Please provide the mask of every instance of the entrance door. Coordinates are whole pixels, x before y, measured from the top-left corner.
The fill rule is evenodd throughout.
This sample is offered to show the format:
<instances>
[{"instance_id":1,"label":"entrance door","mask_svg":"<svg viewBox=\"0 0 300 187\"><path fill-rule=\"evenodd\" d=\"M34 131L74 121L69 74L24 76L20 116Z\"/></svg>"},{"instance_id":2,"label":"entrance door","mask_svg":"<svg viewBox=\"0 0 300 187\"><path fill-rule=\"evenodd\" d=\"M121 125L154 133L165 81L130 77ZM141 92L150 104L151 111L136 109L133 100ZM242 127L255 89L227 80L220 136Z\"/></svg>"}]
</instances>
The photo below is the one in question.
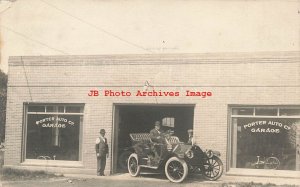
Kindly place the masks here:
<instances>
[{"instance_id":1,"label":"entrance door","mask_svg":"<svg viewBox=\"0 0 300 187\"><path fill-rule=\"evenodd\" d=\"M155 121L160 121L164 130L170 129L174 131L174 135L179 137L180 140L186 142L188 139L187 129L193 129L194 113L194 105L128 105L115 105L114 130L114 139L113 146L114 144L113 152L113 172L127 172L126 161L126 155L131 154L126 149L131 146L130 133L149 133L152 128L153 130Z\"/></svg>"}]
</instances>

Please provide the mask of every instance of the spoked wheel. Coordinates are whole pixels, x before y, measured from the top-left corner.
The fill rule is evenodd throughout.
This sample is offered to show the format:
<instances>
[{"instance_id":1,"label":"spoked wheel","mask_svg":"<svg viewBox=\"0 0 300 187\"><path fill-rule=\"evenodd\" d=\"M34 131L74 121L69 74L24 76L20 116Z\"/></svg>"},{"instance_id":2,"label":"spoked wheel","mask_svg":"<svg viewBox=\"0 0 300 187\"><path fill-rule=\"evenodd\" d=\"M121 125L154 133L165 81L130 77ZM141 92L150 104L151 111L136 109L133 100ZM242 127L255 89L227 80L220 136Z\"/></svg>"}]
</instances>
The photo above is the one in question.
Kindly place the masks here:
<instances>
[{"instance_id":1,"label":"spoked wheel","mask_svg":"<svg viewBox=\"0 0 300 187\"><path fill-rule=\"evenodd\" d=\"M141 167L140 169L140 166L138 164L138 158L136 153L133 153L129 156L128 161L128 170L131 176L135 177L139 175Z\"/></svg>"},{"instance_id":2,"label":"spoked wheel","mask_svg":"<svg viewBox=\"0 0 300 187\"><path fill-rule=\"evenodd\" d=\"M221 176L223 172L223 164L219 157L214 156L213 157L208 159L204 165L205 172L204 170L203 175L205 179L213 181L219 179Z\"/></svg>"},{"instance_id":3,"label":"spoked wheel","mask_svg":"<svg viewBox=\"0 0 300 187\"><path fill-rule=\"evenodd\" d=\"M279 167L280 163L280 161L275 157L268 157L265 162L265 168L268 169L277 169Z\"/></svg>"},{"instance_id":4,"label":"spoked wheel","mask_svg":"<svg viewBox=\"0 0 300 187\"><path fill-rule=\"evenodd\" d=\"M165 173L167 177L171 182L178 183L182 182L186 177L188 173L188 167L185 161L176 157L172 157L166 162L165 169Z\"/></svg>"}]
</instances>

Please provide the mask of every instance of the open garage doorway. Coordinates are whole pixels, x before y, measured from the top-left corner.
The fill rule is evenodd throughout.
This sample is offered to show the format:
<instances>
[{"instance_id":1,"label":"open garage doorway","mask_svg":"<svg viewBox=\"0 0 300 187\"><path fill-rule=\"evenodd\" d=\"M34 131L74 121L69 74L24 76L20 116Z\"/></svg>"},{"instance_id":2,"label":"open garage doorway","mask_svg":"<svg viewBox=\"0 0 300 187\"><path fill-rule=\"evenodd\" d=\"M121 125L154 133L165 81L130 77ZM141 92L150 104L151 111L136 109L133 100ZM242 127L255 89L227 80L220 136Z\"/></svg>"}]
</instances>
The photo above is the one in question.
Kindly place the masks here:
<instances>
[{"instance_id":1,"label":"open garage doorway","mask_svg":"<svg viewBox=\"0 0 300 187\"><path fill-rule=\"evenodd\" d=\"M154 121L160 121L164 130L168 130L170 129L174 131L174 135L179 137L180 140L184 142L188 141L187 129L193 129L194 113L194 109L195 105L126 105L115 105L114 112L114 123L113 156L113 173L127 172L127 166L125 161L124 163L124 157L131 153L126 149L132 146L129 134L132 133L149 133L154 127Z\"/></svg>"}]
</instances>

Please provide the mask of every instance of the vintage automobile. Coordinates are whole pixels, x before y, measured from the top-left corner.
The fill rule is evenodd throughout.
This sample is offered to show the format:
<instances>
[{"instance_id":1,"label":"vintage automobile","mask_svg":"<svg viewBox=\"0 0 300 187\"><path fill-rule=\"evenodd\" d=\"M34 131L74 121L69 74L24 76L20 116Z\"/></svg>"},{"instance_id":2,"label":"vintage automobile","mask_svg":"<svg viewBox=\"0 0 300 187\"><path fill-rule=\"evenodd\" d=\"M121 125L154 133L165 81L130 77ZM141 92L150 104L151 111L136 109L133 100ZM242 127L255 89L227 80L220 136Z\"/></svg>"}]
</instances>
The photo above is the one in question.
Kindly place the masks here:
<instances>
[{"instance_id":1,"label":"vintage automobile","mask_svg":"<svg viewBox=\"0 0 300 187\"><path fill-rule=\"evenodd\" d=\"M134 152L128 157L128 170L131 176L135 177L139 175L142 168L148 168L156 170L164 171L166 176L171 182L180 183L187 177L188 173L200 173L205 179L210 180L216 180L220 178L223 172L223 164L220 158L220 152L216 151L210 150L203 151L199 146L195 145L187 144L179 141L179 138L175 136L169 134L165 134L162 136L164 141L158 143L151 141L150 134L148 133L135 133L130 135L133 144Z\"/></svg>"}]
</instances>

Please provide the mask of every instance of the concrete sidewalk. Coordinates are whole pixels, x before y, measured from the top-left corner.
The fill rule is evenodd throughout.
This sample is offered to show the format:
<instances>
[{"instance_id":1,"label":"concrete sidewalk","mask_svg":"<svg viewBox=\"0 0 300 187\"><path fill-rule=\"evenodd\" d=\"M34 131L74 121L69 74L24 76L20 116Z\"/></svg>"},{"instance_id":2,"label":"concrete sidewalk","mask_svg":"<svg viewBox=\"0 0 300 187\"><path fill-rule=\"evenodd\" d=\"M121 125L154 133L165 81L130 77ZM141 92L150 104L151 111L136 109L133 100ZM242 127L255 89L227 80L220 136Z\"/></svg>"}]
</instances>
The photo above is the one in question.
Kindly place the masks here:
<instances>
[{"instance_id":1,"label":"concrete sidewalk","mask_svg":"<svg viewBox=\"0 0 300 187\"><path fill-rule=\"evenodd\" d=\"M190 176L187 180L188 183L210 183L221 184L242 183L248 183L252 182L256 183L269 184L269 183L279 185L295 185L300 187L300 179L294 178L290 178L268 177L255 177L241 176L237 176L223 175L219 180L215 181L205 181L202 177L198 175ZM119 180L126 181L139 180L147 182L148 181L162 181L162 180L166 181L168 180L164 175L158 174L143 174L142 176L136 177L132 177L127 173L123 173L125 174L119 174L107 176L86 175L80 174L65 174L64 176L68 178L81 179L99 179L104 178L107 180Z\"/></svg>"}]
</instances>

